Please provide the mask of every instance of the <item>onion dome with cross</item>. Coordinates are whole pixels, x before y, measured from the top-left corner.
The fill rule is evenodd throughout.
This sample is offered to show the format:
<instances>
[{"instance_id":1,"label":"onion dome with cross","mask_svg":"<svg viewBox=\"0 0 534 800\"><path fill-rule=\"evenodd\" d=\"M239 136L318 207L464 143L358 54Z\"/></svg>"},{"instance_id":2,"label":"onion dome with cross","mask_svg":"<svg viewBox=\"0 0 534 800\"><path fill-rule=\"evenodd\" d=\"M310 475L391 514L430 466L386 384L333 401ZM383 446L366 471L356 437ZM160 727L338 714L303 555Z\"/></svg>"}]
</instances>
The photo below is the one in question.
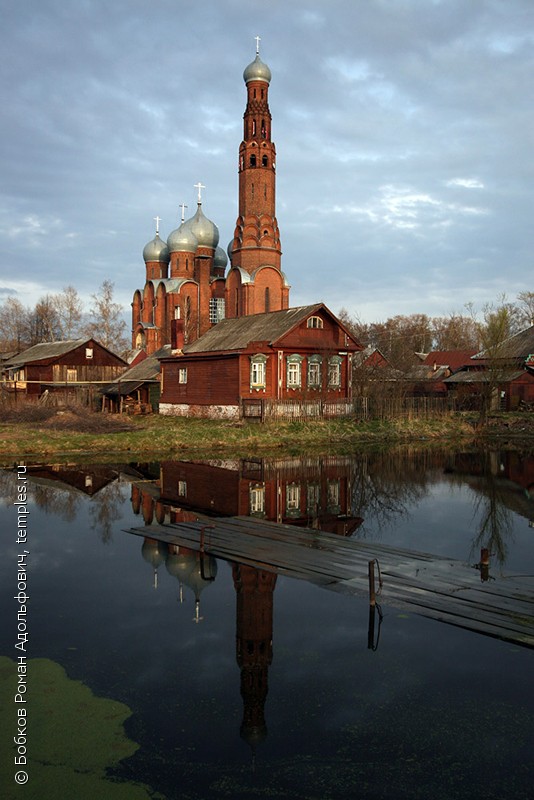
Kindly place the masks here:
<instances>
[{"instance_id":1,"label":"onion dome with cross","mask_svg":"<svg viewBox=\"0 0 534 800\"><path fill-rule=\"evenodd\" d=\"M204 215L202 210L201 189L205 188L200 182L194 186L198 189L197 213L192 218L184 223L182 227L188 227L192 232L198 241L198 245L216 250L219 240L219 231L216 225Z\"/></svg>"},{"instance_id":2,"label":"onion dome with cross","mask_svg":"<svg viewBox=\"0 0 534 800\"><path fill-rule=\"evenodd\" d=\"M166 243L159 237L159 226L160 218L156 216L156 231L154 239L146 244L143 250L143 258L145 263L154 262L164 263L168 264L170 259L169 250Z\"/></svg>"},{"instance_id":3,"label":"onion dome with cross","mask_svg":"<svg viewBox=\"0 0 534 800\"><path fill-rule=\"evenodd\" d=\"M259 52L259 47L260 37L256 37L256 59L246 67L243 74L243 78L246 84L247 83L254 80L262 81L270 84L271 78L271 71L267 65L260 59Z\"/></svg>"}]
</instances>

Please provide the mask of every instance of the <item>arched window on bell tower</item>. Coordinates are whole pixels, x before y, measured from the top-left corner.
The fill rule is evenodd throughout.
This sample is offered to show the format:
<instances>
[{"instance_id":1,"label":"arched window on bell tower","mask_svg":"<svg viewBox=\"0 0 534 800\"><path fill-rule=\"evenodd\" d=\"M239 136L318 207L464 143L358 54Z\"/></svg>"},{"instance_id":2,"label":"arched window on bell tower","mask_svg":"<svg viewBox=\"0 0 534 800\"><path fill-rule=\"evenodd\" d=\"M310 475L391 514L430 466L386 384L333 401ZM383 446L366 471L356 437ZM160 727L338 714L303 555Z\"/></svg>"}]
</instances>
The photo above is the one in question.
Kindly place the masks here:
<instances>
[{"instance_id":1,"label":"arched window on bell tower","mask_svg":"<svg viewBox=\"0 0 534 800\"><path fill-rule=\"evenodd\" d=\"M266 286L265 291L265 311L267 314L270 310L270 288Z\"/></svg>"}]
</instances>

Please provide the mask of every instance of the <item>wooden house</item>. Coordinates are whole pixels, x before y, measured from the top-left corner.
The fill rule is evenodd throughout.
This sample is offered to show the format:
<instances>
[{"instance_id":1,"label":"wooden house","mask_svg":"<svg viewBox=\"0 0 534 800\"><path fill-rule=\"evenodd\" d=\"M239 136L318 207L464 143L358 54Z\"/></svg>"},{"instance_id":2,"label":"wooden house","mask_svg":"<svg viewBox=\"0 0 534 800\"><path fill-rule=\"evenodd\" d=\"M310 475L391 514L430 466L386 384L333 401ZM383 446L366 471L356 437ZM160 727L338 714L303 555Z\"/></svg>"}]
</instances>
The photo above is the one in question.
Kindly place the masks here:
<instances>
[{"instance_id":1,"label":"wooden house","mask_svg":"<svg viewBox=\"0 0 534 800\"><path fill-rule=\"evenodd\" d=\"M23 392L30 398L39 398L45 390L52 392L60 390L64 392L75 387L97 385L114 379L128 367L127 362L92 338L41 343L33 346L6 360L3 366L3 379L7 388L19 392Z\"/></svg>"},{"instance_id":2,"label":"wooden house","mask_svg":"<svg viewBox=\"0 0 534 800\"><path fill-rule=\"evenodd\" d=\"M479 399L490 392L491 398L490 406L493 410L512 411L525 407L530 408L534 407L534 326L530 326L493 347L475 354L463 368L449 377L444 382L449 392L454 392L457 397L469 404L476 405Z\"/></svg>"},{"instance_id":3,"label":"wooden house","mask_svg":"<svg viewBox=\"0 0 534 800\"><path fill-rule=\"evenodd\" d=\"M175 338L172 357L162 359L162 392L160 400L160 413L176 415L234 419L250 416L287 416L291 408L306 406L306 413L319 415L347 413L352 397L352 355L362 349L347 329L323 303L313 305L223 320L193 343L183 346L179 326L180 320L175 320Z\"/></svg>"}]
</instances>

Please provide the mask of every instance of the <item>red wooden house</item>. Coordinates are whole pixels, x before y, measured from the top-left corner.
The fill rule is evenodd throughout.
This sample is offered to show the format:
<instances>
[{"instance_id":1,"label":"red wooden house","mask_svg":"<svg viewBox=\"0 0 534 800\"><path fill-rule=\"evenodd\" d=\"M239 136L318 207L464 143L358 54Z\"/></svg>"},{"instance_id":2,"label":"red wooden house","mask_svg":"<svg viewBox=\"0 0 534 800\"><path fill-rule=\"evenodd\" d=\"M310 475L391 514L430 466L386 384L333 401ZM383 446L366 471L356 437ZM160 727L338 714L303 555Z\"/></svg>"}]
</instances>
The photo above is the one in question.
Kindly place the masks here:
<instances>
[{"instance_id":1,"label":"red wooden house","mask_svg":"<svg viewBox=\"0 0 534 800\"><path fill-rule=\"evenodd\" d=\"M352 396L352 355L362 348L347 329L323 303L221 321L203 336L191 344L181 347L180 335L172 344L176 355L162 359L162 392L160 402L160 413L189 416L236 419L246 416L285 416L292 405L306 408L306 415L339 414L347 412Z\"/></svg>"},{"instance_id":2,"label":"red wooden house","mask_svg":"<svg viewBox=\"0 0 534 800\"><path fill-rule=\"evenodd\" d=\"M64 391L75 386L104 383L112 380L124 371L128 366L127 362L92 338L41 343L33 346L7 360L3 366L3 376L7 388L24 392L30 397L39 397L46 388L50 391L59 390Z\"/></svg>"}]
</instances>

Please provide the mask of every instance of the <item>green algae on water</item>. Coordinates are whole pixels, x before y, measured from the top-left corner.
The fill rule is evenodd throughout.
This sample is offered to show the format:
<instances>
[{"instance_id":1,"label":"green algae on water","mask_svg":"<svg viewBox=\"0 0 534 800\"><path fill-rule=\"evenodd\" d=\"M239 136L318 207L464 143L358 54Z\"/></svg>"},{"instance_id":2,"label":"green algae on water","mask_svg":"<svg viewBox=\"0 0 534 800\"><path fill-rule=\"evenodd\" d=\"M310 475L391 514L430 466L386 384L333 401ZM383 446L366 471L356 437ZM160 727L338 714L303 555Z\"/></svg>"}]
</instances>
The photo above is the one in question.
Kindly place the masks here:
<instances>
[{"instance_id":1,"label":"green algae on water","mask_svg":"<svg viewBox=\"0 0 534 800\"><path fill-rule=\"evenodd\" d=\"M0 705L3 721L0 737L0 783L4 800L75 798L79 800L93 800L97 797L113 800L152 800L157 796L141 785L115 780L108 776L108 770L135 753L140 746L126 737L123 724L131 715L131 710L124 704L113 700L96 697L89 688L80 681L70 679L61 665L48 659L31 659L27 661L25 704L16 704L14 699L17 689L17 664L7 657L0 657ZM16 747L12 738L17 735L17 710L26 708L26 766L15 766ZM30 775L26 785L16 785L14 775L22 768Z\"/></svg>"}]
</instances>

